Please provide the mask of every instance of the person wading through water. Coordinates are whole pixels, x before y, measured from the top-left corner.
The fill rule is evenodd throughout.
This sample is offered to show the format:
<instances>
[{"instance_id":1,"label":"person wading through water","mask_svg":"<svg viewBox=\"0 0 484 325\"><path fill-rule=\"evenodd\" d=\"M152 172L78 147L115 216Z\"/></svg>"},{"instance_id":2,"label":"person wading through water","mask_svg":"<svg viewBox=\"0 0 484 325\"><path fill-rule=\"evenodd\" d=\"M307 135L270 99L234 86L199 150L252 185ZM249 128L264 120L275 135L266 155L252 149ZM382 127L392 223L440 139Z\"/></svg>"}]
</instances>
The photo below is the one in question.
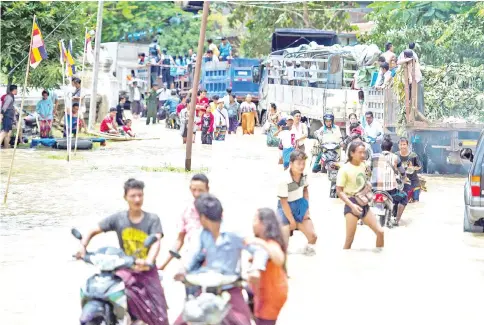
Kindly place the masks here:
<instances>
[{"instance_id":1,"label":"person wading through water","mask_svg":"<svg viewBox=\"0 0 484 325\"><path fill-rule=\"evenodd\" d=\"M278 203L277 212L282 219L283 227L282 229L285 240L288 243L291 231L300 230L306 236L308 243L305 248L304 254L309 255L315 255L315 250L314 245L316 244L317 236L309 212L309 205L308 176L304 171L306 164L307 155L302 150L295 150L290 155L290 162L289 169L283 172L282 176L277 188Z\"/></svg>"},{"instance_id":2,"label":"person wading through water","mask_svg":"<svg viewBox=\"0 0 484 325\"><path fill-rule=\"evenodd\" d=\"M287 250L280 223L278 218L272 209L266 208L257 209L253 222L253 230L256 237L247 241L254 245L258 245L264 248L269 254L269 260L266 266L266 270L261 272L261 276L259 284L251 287L254 297L254 313L256 325L275 325L280 312L287 299L288 291L288 281L285 267Z\"/></svg>"},{"instance_id":3,"label":"person wading through water","mask_svg":"<svg viewBox=\"0 0 484 325\"><path fill-rule=\"evenodd\" d=\"M336 189L338 197L345 203L344 210L344 215L346 219L346 237L344 249L351 249L357 226L358 220L362 219L365 224L376 234L376 247L384 247L384 232L380 225L377 221L375 216L369 207L369 199L364 199L365 193L372 196L371 187L368 183L368 179L366 175L366 166L365 161L366 151L364 143L359 141L355 141L350 143L348 150L348 161L340 167L337 178Z\"/></svg>"},{"instance_id":4,"label":"person wading through water","mask_svg":"<svg viewBox=\"0 0 484 325\"><path fill-rule=\"evenodd\" d=\"M258 123L258 117L256 107L254 103L252 103L252 98L251 94L246 96L246 101L241 104L240 109L240 114L239 118L242 122L242 126L243 134L254 134L254 130L255 124L253 123Z\"/></svg>"},{"instance_id":5,"label":"person wading through water","mask_svg":"<svg viewBox=\"0 0 484 325\"><path fill-rule=\"evenodd\" d=\"M154 83L153 82L152 87L152 88L148 95L146 99L147 105L147 114L146 125L149 125L151 119L151 123L156 124L156 119L158 104L158 97L157 92L159 88L158 84Z\"/></svg>"},{"instance_id":6,"label":"person wading through water","mask_svg":"<svg viewBox=\"0 0 484 325\"><path fill-rule=\"evenodd\" d=\"M160 219L157 215L142 210L144 195L144 182L131 178L124 183L124 198L128 204L128 210L116 213L104 219L82 239L77 258L83 258L86 254L86 249L92 238L103 232L115 231L117 235L120 247L128 256L132 256L138 247L143 247L144 240L150 235L155 235L159 239L148 249L142 249L133 270L129 269L123 269L116 272L126 285L126 294L128 298L128 308L131 318L136 321L142 321L147 324L154 325L169 325L167 314L167 305L164 293L156 268L149 268L146 264L154 264L160 249L160 241L163 235Z\"/></svg>"}]
</instances>

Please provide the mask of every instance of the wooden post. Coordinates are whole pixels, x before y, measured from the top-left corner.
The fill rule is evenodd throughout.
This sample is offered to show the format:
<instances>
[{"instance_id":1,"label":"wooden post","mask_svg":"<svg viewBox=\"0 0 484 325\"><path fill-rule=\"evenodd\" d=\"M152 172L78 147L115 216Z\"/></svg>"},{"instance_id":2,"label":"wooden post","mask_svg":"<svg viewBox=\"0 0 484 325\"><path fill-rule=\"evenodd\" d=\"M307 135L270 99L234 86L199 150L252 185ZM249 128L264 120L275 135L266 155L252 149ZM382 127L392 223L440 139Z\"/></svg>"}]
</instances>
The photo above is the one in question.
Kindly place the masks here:
<instances>
[{"instance_id":1,"label":"wooden post","mask_svg":"<svg viewBox=\"0 0 484 325\"><path fill-rule=\"evenodd\" d=\"M10 166L9 171L3 203L6 204L8 196L8 192L12 174L14 162L15 155L17 147L18 140L20 132L24 102L25 98L28 78L30 67L30 57L32 49L33 28L35 21L36 15L34 15L32 23L31 37L29 49L29 53L24 83L22 93L22 97L20 109L19 116L17 124L17 129L14 146Z\"/></svg>"},{"instance_id":2,"label":"wooden post","mask_svg":"<svg viewBox=\"0 0 484 325\"><path fill-rule=\"evenodd\" d=\"M79 124L81 115L82 99L82 94L81 92L81 97L79 101L79 108L77 121L76 126L76 133L75 142L74 155L76 155L77 151L77 147L79 131L80 131ZM87 37L88 28L85 28L85 36L84 47L82 63L81 87L81 91L82 91L82 87L85 75L85 60L87 47L86 46Z\"/></svg>"},{"instance_id":3,"label":"wooden post","mask_svg":"<svg viewBox=\"0 0 484 325\"><path fill-rule=\"evenodd\" d=\"M202 55L204 47L205 35L206 29L209 10L209 1L204 1L202 19L201 28L199 38L196 63L192 88L192 92L190 106L190 111L187 129L186 157L185 162L185 170L190 171L191 169L192 146L193 136L193 129L195 113L197 94L199 84L201 68L202 59Z\"/></svg>"},{"instance_id":4,"label":"wooden post","mask_svg":"<svg viewBox=\"0 0 484 325\"><path fill-rule=\"evenodd\" d=\"M409 94L410 96L409 87L409 74L408 69L409 65L407 62L404 67L404 83L405 103L406 122L409 123L411 120L410 111L411 113L410 106L410 99Z\"/></svg>"},{"instance_id":5,"label":"wooden post","mask_svg":"<svg viewBox=\"0 0 484 325\"><path fill-rule=\"evenodd\" d=\"M417 114L418 110L417 105L417 93L418 87L415 76L415 62L416 64L415 58L411 61L411 75L412 80L411 97L412 98L411 105L411 111L412 121L415 121L416 119Z\"/></svg>"},{"instance_id":6,"label":"wooden post","mask_svg":"<svg viewBox=\"0 0 484 325\"><path fill-rule=\"evenodd\" d=\"M95 40L94 59L94 63L92 79L93 79L91 96L89 116L88 129L92 130L96 122L97 97L98 77L99 68L100 50L100 46L102 39L102 24L103 20L102 16L103 12L103 0L100 0L98 3L97 22Z\"/></svg>"}]
</instances>

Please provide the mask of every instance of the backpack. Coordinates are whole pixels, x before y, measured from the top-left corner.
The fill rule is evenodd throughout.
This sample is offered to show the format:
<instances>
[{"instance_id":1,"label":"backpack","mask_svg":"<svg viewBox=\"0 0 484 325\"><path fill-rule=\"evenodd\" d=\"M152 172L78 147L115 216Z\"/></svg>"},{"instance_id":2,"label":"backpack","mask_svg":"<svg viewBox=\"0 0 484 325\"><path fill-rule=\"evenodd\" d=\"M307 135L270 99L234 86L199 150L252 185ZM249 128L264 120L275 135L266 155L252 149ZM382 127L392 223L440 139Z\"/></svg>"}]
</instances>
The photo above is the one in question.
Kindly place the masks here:
<instances>
[{"instance_id":1,"label":"backpack","mask_svg":"<svg viewBox=\"0 0 484 325\"><path fill-rule=\"evenodd\" d=\"M3 107L4 102L7 95L8 94L3 94L5 95L2 95L0 99L1 101L1 106L0 107Z\"/></svg>"}]
</instances>

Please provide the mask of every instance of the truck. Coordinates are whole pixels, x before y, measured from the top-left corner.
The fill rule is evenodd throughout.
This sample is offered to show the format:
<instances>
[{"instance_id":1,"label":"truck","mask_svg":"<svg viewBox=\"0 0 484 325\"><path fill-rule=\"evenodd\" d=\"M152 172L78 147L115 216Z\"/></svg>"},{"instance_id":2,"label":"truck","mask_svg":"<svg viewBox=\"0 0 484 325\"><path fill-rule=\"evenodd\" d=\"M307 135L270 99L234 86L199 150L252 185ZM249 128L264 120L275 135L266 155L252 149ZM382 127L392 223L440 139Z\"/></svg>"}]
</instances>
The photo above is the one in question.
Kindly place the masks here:
<instances>
[{"instance_id":1,"label":"truck","mask_svg":"<svg viewBox=\"0 0 484 325\"><path fill-rule=\"evenodd\" d=\"M335 117L335 124L341 127L343 134L350 114L354 113L361 117L370 108L365 100L368 95L368 89L354 89L354 75L361 66L372 65L377 59L380 52L375 46L347 46L343 47L338 45L326 46L321 46L315 43L273 52L266 60L260 72L261 78L260 96L261 122L265 122L270 103L274 103L280 111L287 113L297 109L309 120L310 137L322 126L323 115L331 112ZM383 123L383 107L372 107L375 119Z\"/></svg>"},{"instance_id":2,"label":"truck","mask_svg":"<svg viewBox=\"0 0 484 325\"><path fill-rule=\"evenodd\" d=\"M251 58L234 58L229 61L213 62L203 62L202 67L200 85L200 89L205 89L209 97L216 95L220 97L225 96L227 88L232 88L232 94L240 101L243 101L246 95L251 95L254 102L258 102L259 92L259 82L254 80L253 71L257 72L260 65L260 60Z\"/></svg>"},{"instance_id":3,"label":"truck","mask_svg":"<svg viewBox=\"0 0 484 325\"><path fill-rule=\"evenodd\" d=\"M463 166L459 153L462 148L474 149L484 124L453 120L429 121L417 110L417 86L411 92L408 82L408 74L414 74L414 65L405 65L405 102L402 108L392 88L380 90L367 86L355 88L355 73L362 69L371 68L381 52L373 45L340 46L334 45L329 47L312 44L272 52L263 64L260 72L261 80L259 108L264 109L260 120L264 123L269 105L274 102L280 111L287 113L297 109L308 119L310 137L321 127L324 114L331 113L335 115L335 124L340 126L343 136L351 113L355 113L361 119L367 111L372 111L375 118L383 125L385 133L391 135L393 139L398 139L398 125L401 109L405 107L405 132L412 143L413 149L423 161L423 171L427 173L456 173L461 171ZM299 64L300 68L288 69L288 62ZM288 71L295 74L288 78Z\"/></svg>"}]
</instances>

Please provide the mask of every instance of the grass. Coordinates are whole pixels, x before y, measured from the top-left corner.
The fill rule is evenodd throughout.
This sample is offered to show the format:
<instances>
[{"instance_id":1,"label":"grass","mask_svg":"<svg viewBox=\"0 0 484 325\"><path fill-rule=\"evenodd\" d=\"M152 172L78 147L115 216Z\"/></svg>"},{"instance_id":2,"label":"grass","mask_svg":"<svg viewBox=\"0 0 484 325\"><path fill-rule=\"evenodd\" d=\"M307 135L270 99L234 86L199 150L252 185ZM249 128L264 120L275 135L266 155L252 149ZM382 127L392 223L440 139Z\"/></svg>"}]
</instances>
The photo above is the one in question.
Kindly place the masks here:
<instances>
[{"instance_id":1,"label":"grass","mask_svg":"<svg viewBox=\"0 0 484 325\"><path fill-rule=\"evenodd\" d=\"M41 156L48 159L57 160L67 160L67 151L63 151L63 153L61 154L49 154L43 155ZM82 160L85 159L81 156L77 156L79 155L74 156L73 151L71 155L71 160Z\"/></svg>"},{"instance_id":2,"label":"grass","mask_svg":"<svg viewBox=\"0 0 484 325\"><path fill-rule=\"evenodd\" d=\"M202 166L201 168L197 169L192 169L191 171L187 171L184 167L177 167L167 164L163 165L165 166L155 167L151 167L143 166L142 165L141 170L148 172L159 172L180 173L192 174L199 173L205 173L209 172L209 168L205 167Z\"/></svg>"}]
</instances>

